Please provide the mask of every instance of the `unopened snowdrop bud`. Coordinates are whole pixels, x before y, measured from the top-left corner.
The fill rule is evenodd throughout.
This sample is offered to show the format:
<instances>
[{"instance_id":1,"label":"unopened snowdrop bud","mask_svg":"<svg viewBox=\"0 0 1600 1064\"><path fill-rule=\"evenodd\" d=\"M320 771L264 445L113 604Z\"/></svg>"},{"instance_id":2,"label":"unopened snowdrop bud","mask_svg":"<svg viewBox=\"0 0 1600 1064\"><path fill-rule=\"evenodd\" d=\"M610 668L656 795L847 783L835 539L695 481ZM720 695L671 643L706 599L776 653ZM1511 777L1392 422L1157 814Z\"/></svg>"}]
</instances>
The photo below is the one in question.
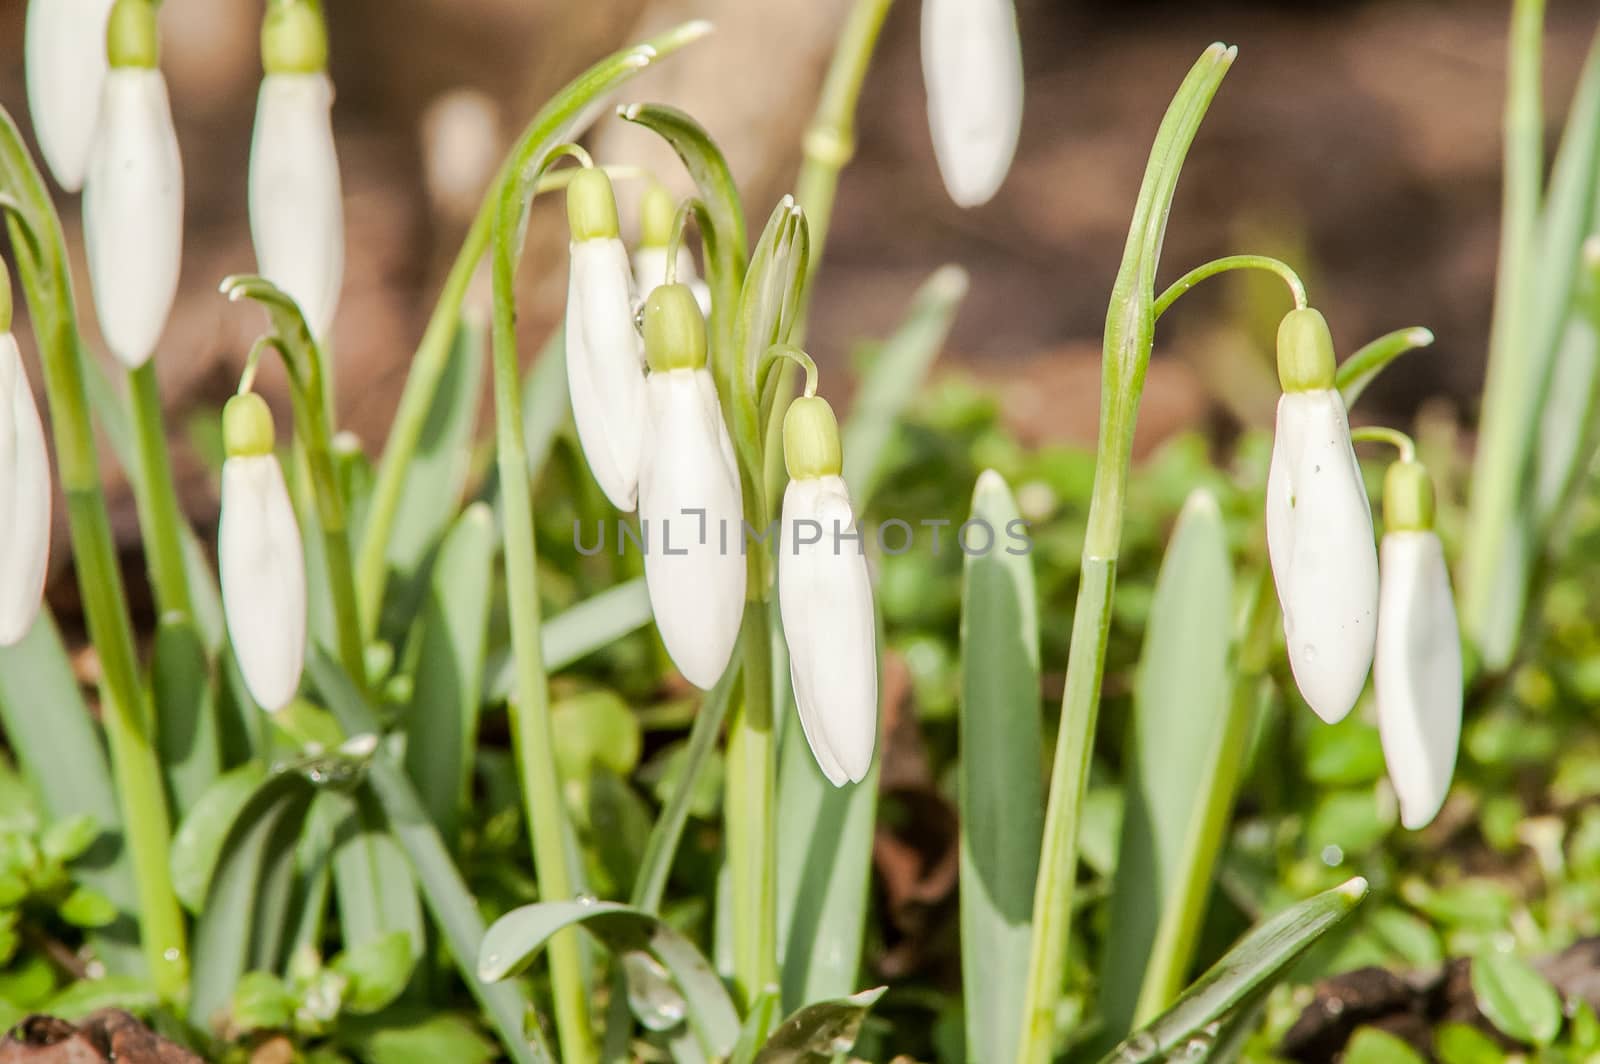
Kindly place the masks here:
<instances>
[{"instance_id":1,"label":"unopened snowdrop bud","mask_svg":"<svg viewBox=\"0 0 1600 1064\"><path fill-rule=\"evenodd\" d=\"M274 431L270 412L261 397L247 392L230 399L224 410L223 424L226 459L223 466L218 553L222 599L231 645L250 693L263 708L273 712L290 703L298 688L304 659L307 620L305 564L299 528L279 462L273 453Z\"/></svg>"},{"instance_id":2,"label":"unopened snowdrop bud","mask_svg":"<svg viewBox=\"0 0 1600 1064\"><path fill-rule=\"evenodd\" d=\"M1344 403L1334 384L1333 342L1321 314L1311 308L1292 311L1281 324L1278 337L1278 366L1284 392L1279 402L1266 497L1266 515L1269 555L1283 616L1290 666L1301 693L1313 710L1329 724L1343 718L1358 700L1373 659L1378 595L1378 567L1370 507L1353 449Z\"/></svg>"},{"instance_id":3,"label":"unopened snowdrop bud","mask_svg":"<svg viewBox=\"0 0 1600 1064\"><path fill-rule=\"evenodd\" d=\"M746 579L740 475L706 359L705 323L691 290L680 284L655 288L644 306L644 340L651 373L646 381L648 429L640 461L638 488L641 527L648 544L644 559L647 588L658 628L668 652L684 677L700 688L709 689L722 676L737 642L745 604Z\"/></svg>"},{"instance_id":4,"label":"unopened snowdrop bud","mask_svg":"<svg viewBox=\"0 0 1600 1064\"><path fill-rule=\"evenodd\" d=\"M164 77L156 66L155 7L146 0L116 0L108 27L107 46L112 66L105 79L96 135L89 158L84 188L84 230L90 277L101 330L113 354L130 369L142 365L154 352L174 301L180 268L183 220L183 173Z\"/></svg>"},{"instance_id":5,"label":"unopened snowdrop bud","mask_svg":"<svg viewBox=\"0 0 1600 1064\"><path fill-rule=\"evenodd\" d=\"M611 502L622 511L631 511L636 505L646 403L641 338L634 324L632 278L626 249L620 238L616 205L609 178L599 169L585 169L577 174L567 188L567 209L571 238L571 269L565 323L566 365L571 403L580 444L594 477Z\"/></svg>"},{"instance_id":6,"label":"unopened snowdrop bud","mask_svg":"<svg viewBox=\"0 0 1600 1064\"><path fill-rule=\"evenodd\" d=\"M1413 460L1392 464L1385 478L1384 499L1385 532L1381 546L1381 578L1374 677L1379 728L1389 775L1398 797L1403 826L1415 830L1431 822L1444 802L1457 758L1463 703L1463 675L1461 645L1451 585L1439 537L1433 529L1434 491L1425 467Z\"/></svg>"},{"instance_id":7,"label":"unopened snowdrop bud","mask_svg":"<svg viewBox=\"0 0 1600 1064\"><path fill-rule=\"evenodd\" d=\"M48 562L52 503L49 462L40 418L11 328L12 308L9 275L0 262L0 513L7 515L0 523L0 646L10 646L25 637L39 612Z\"/></svg>"},{"instance_id":8,"label":"unopened snowdrop bud","mask_svg":"<svg viewBox=\"0 0 1600 1064\"><path fill-rule=\"evenodd\" d=\"M107 21L114 0L30 0L25 25L25 57L27 90L31 115L43 156L57 182L69 193L81 189L94 134L107 66Z\"/></svg>"},{"instance_id":9,"label":"unopened snowdrop bud","mask_svg":"<svg viewBox=\"0 0 1600 1064\"><path fill-rule=\"evenodd\" d=\"M1004 181L1016 149L1021 127L1023 88L1021 52L1013 0L924 0L922 11L922 61L931 134L939 169L950 197L960 207L975 207L990 200Z\"/></svg>"},{"instance_id":10,"label":"unopened snowdrop bud","mask_svg":"<svg viewBox=\"0 0 1600 1064\"><path fill-rule=\"evenodd\" d=\"M779 600L797 709L805 736L822 772L836 787L863 779L870 767L877 731L877 683L874 612L870 579L847 487L841 476L842 458L836 420L830 405L818 396L797 398L786 413L783 430L786 465L791 479L785 491L779 551Z\"/></svg>"},{"instance_id":11,"label":"unopened snowdrop bud","mask_svg":"<svg viewBox=\"0 0 1600 1064\"><path fill-rule=\"evenodd\" d=\"M632 255L633 275L639 291L647 293L667 282L667 261L677 206L670 192L658 182L651 182L641 201L641 224L640 243ZM710 293L708 285L698 277L692 252L680 243L676 258L675 281L690 286L703 314L710 316Z\"/></svg>"},{"instance_id":12,"label":"unopened snowdrop bud","mask_svg":"<svg viewBox=\"0 0 1600 1064\"><path fill-rule=\"evenodd\" d=\"M326 72L327 40L320 13L306 0L272 4L261 29L264 75L260 88L249 165L249 208L251 231L260 271L296 300L316 336L325 338L333 320L341 287L345 252L341 178L331 124L333 88Z\"/></svg>"}]
</instances>

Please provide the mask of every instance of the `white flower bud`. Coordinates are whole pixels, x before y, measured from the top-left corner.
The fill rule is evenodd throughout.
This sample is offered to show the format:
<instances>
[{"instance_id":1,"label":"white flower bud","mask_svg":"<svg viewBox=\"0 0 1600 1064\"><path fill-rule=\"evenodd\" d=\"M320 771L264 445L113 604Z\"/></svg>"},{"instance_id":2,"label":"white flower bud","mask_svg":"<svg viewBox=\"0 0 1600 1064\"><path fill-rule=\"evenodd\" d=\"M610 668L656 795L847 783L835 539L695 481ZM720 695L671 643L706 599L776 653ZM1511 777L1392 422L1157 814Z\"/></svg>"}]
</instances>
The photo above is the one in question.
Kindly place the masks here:
<instances>
[{"instance_id":1,"label":"white flower bud","mask_svg":"<svg viewBox=\"0 0 1600 1064\"><path fill-rule=\"evenodd\" d=\"M685 679L706 690L722 676L737 643L745 605L746 559L741 547L743 529L740 473L708 369L667 369L651 373L646 383L648 432L640 461L638 489L641 527L647 543L644 561L648 593L663 643Z\"/></svg>"},{"instance_id":2,"label":"white flower bud","mask_svg":"<svg viewBox=\"0 0 1600 1064\"><path fill-rule=\"evenodd\" d=\"M620 238L603 237L573 242L565 334L568 384L579 441L592 473L607 497L619 510L632 511L637 501L640 455L644 431L645 389L642 340L634 324L633 288L626 249Z\"/></svg>"},{"instance_id":3,"label":"white flower bud","mask_svg":"<svg viewBox=\"0 0 1600 1064\"><path fill-rule=\"evenodd\" d=\"M838 475L792 479L785 491L779 549L779 600L797 709L805 736L822 771L835 786L862 780L870 768L877 732L877 673L872 589L860 539L854 538L855 520L846 485Z\"/></svg>"},{"instance_id":4,"label":"white flower bud","mask_svg":"<svg viewBox=\"0 0 1600 1064\"><path fill-rule=\"evenodd\" d=\"M9 331L0 334L0 512L7 516L0 524L0 646L10 646L25 637L39 612L47 568L50 543L52 495L49 460L40 419L14 337Z\"/></svg>"},{"instance_id":5,"label":"white flower bud","mask_svg":"<svg viewBox=\"0 0 1600 1064\"><path fill-rule=\"evenodd\" d=\"M1015 8L1011 0L924 0L922 11L922 62L931 135L939 168L950 197L960 207L974 207L989 201L1004 181L1016 149L1022 123L1023 75Z\"/></svg>"},{"instance_id":6,"label":"white flower bud","mask_svg":"<svg viewBox=\"0 0 1600 1064\"><path fill-rule=\"evenodd\" d=\"M1351 441L1344 404L1336 389L1286 392L1280 399L1266 497L1266 517L1269 554L1284 621L1289 660L1298 688L1312 709L1329 724L1342 719L1358 700L1373 658L1378 594L1378 569L1370 507Z\"/></svg>"},{"instance_id":7,"label":"white flower bud","mask_svg":"<svg viewBox=\"0 0 1600 1064\"><path fill-rule=\"evenodd\" d=\"M260 87L249 166L249 209L251 230L260 272L295 299L317 338L326 338L339 301L344 262L344 224L340 172L331 125L332 83L324 72L267 74Z\"/></svg>"},{"instance_id":8,"label":"white flower bud","mask_svg":"<svg viewBox=\"0 0 1600 1064\"><path fill-rule=\"evenodd\" d=\"M300 532L281 468L271 449L270 418L262 425L254 418L245 423L247 430L230 440L230 455L223 463L218 552L221 593L230 642L251 696L265 709L273 712L289 703L298 689L305 653L307 614L305 563ZM229 406L248 398L264 417L266 407L253 395L236 397ZM230 409L225 415L225 431L229 430Z\"/></svg>"},{"instance_id":9,"label":"white flower bud","mask_svg":"<svg viewBox=\"0 0 1600 1064\"><path fill-rule=\"evenodd\" d=\"M1400 822L1412 830L1426 826L1442 807L1456 764L1456 748L1461 738L1462 679L1460 630L1456 625L1456 606L1437 533L1408 530L1384 533L1383 542L1383 574L1378 609L1378 646L1372 672L1378 703L1378 731L1383 739L1383 756L1400 802Z\"/></svg>"},{"instance_id":10,"label":"white flower bud","mask_svg":"<svg viewBox=\"0 0 1600 1064\"><path fill-rule=\"evenodd\" d=\"M165 81L158 68L124 67L111 70L106 76L97 132L88 165L83 204L86 248L93 294L102 332L112 353L128 368L140 367L154 353L176 295L181 259L183 219L183 172Z\"/></svg>"},{"instance_id":11,"label":"white flower bud","mask_svg":"<svg viewBox=\"0 0 1600 1064\"><path fill-rule=\"evenodd\" d=\"M106 27L113 0L29 0L25 29L25 60L28 101L41 152L56 181L69 193L81 189L94 135L104 80L107 72Z\"/></svg>"}]
</instances>

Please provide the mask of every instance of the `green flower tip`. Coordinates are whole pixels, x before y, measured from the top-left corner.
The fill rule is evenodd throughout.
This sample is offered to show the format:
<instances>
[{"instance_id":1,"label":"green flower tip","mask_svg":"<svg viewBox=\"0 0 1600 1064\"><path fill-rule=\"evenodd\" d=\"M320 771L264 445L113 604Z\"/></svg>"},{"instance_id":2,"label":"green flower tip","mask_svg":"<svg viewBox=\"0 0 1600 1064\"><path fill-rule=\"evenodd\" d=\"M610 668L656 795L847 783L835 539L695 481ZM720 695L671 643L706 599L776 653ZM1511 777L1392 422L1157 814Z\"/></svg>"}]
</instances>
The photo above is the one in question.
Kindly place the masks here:
<instances>
[{"instance_id":1,"label":"green flower tip","mask_svg":"<svg viewBox=\"0 0 1600 1064\"><path fill-rule=\"evenodd\" d=\"M246 392L235 395L227 402L223 412L223 434L225 451L228 458L261 456L272 453L275 438L273 418L265 401L255 392Z\"/></svg>"},{"instance_id":2,"label":"green flower tip","mask_svg":"<svg viewBox=\"0 0 1600 1064\"><path fill-rule=\"evenodd\" d=\"M610 179L603 170L596 168L584 168L575 175L567 187L567 212L572 241L579 242L596 239L614 239L619 237L620 229L615 198Z\"/></svg>"},{"instance_id":3,"label":"green flower tip","mask_svg":"<svg viewBox=\"0 0 1600 1064\"><path fill-rule=\"evenodd\" d=\"M158 63L158 35L155 5L148 0L117 0L111 10L107 24L106 37L108 61L112 68L155 68Z\"/></svg>"},{"instance_id":4,"label":"green flower tip","mask_svg":"<svg viewBox=\"0 0 1600 1064\"><path fill-rule=\"evenodd\" d=\"M646 358L652 372L662 372L681 369L696 370L706 366L707 343L705 322L693 293L686 284L661 285L652 291L646 302L643 317L643 330Z\"/></svg>"},{"instance_id":5,"label":"green flower tip","mask_svg":"<svg viewBox=\"0 0 1600 1064\"><path fill-rule=\"evenodd\" d=\"M1393 462L1386 472L1383 491L1383 513L1386 531L1430 531L1434 528L1435 508L1435 494L1431 478L1422 462L1413 460Z\"/></svg>"},{"instance_id":6,"label":"green flower tip","mask_svg":"<svg viewBox=\"0 0 1600 1064\"><path fill-rule=\"evenodd\" d=\"M1327 390L1334 387L1336 366L1332 339L1326 320L1320 312L1312 308L1302 308L1290 312L1281 322L1277 338L1278 373L1283 392L1296 392Z\"/></svg>"},{"instance_id":7,"label":"green flower tip","mask_svg":"<svg viewBox=\"0 0 1600 1064\"><path fill-rule=\"evenodd\" d=\"M840 475L842 467L842 453L836 417L829 403L819 396L802 396L792 402L785 416L783 430L785 464L791 479L800 480Z\"/></svg>"},{"instance_id":8,"label":"green flower tip","mask_svg":"<svg viewBox=\"0 0 1600 1064\"><path fill-rule=\"evenodd\" d=\"M644 247L664 247L669 243L677 212L677 205L670 191L662 184L652 181L644 193L640 203L641 225L640 244Z\"/></svg>"},{"instance_id":9,"label":"green flower tip","mask_svg":"<svg viewBox=\"0 0 1600 1064\"><path fill-rule=\"evenodd\" d=\"M326 71L328 60L328 38L322 15L317 5L306 0L289 0L271 3L262 24L261 47L263 68L266 75L317 73Z\"/></svg>"}]
</instances>

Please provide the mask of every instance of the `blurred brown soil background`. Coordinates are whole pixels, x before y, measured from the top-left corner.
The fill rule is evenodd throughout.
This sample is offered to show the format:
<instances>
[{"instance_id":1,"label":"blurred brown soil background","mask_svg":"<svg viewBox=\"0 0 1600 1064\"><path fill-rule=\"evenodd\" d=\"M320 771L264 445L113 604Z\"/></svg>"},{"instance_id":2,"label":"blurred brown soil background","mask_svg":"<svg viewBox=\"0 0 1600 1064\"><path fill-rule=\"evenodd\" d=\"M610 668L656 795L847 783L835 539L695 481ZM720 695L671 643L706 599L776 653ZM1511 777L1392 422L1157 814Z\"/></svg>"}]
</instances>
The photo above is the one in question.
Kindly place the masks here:
<instances>
[{"instance_id":1,"label":"blurred brown soil background","mask_svg":"<svg viewBox=\"0 0 1600 1064\"><path fill-rule=\"evenodd\" d=\"M1019 2L1027 76L1026 114L1017 165L992 204L964 213L946 200L931 154L919 63L919 3L902 0L893 8L859 114L858 155L844 177L813 316L811 347L824 367L843 368L849 347L893 328L918 283L944 261L965 265L973 283L944 360L997 383L1024 438L1092 441L1098 400L1098 334L1149 144L1166 101L1199 50L1216 38L1241 48L1189 160L1171 219L1162 280L1216 254L1280 252L1302 269L1343 353L1389 329L1423 323L1439 335L1436 347L1401 364L1371 391L1365 416L1406 417L1425 396L1442 396L1469 422L1482 376L1497 238L1506 4L1487 0L1335 2ZM472 199L512 136L552 91L599 55L683 17L711 17L719 32L627 88L619 102L662 99L695 113L726 148L756 227L793 179L804 129L846 0L329 0L349 250L335 343L342 424L379 451L412 351L472 209ZM215 409L232 390L260 316L215 294L222 275L253 269L245 207L245 172L257 84L259 0L166 0L161 15L164 55L187 173L187 246L181 295L157 361L175 435L189 411ZM1268 359L1280 292L1215 281L1162 323L1140 432L1146 445L1183 427L1269 422L1275 394ZM565 289L565 232L557 196L536 208L520 296L525 352L533 353L558 318ZM1554 139L1600 7L1592 0L1551 0L1546 46L1548 127ZM0 100L27 129L22 66L23 0L0 0ZM682 184L677 164L642 132L603 123L587 140L604 162L646 161ZM180 443L179 474L194 519L211 522L216 505L208 474ZM79 308L97 345L80 250L77 246ZM119 491L118 532L136 539L131 502ZM69 239L78 240L77 200L61 198ZM849 388L837 369L824 386L837 396Z\"/></svg>"}]
</instances>

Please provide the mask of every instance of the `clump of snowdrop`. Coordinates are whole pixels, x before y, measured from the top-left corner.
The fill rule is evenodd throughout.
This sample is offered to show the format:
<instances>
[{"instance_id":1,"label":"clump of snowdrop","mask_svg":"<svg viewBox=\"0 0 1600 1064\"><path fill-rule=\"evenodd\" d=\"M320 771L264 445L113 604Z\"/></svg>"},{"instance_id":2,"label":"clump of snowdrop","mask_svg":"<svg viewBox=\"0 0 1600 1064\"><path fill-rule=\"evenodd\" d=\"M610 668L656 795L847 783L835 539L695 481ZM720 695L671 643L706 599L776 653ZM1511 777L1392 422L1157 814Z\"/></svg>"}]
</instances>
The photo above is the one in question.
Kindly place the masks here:
<instances>
[{"instance_id":1,"label":"clump of snowdrop","mask_svg":"<svg viewBox=\"0 0 1600 1064\"><path fill-rule=\"evenodd\" d=\"M877 731L877 675L874 613L870 578L847 487L841 476L842 457L836 417L825 399L809 394L794 401L785 415L783 430L785 460L790 479L784 495L779 551L779 600L796 704L803 731L820 769L836 787L862 780L870 767Z\"/></svg>"},{"instance_id":2,"label":"clump of snowdrop","mask_svg":"<svg viewBox=\"0 0 1600 1064\"><path fill-rule=\"evenodd\" d=\"M1023 94L1022 64L1016 12L1012 0L924 0L922 11L922 63L930 128L939 169L951 199L961 207L976 207L991 199L1005 180L1020 136Z\"/></svg>"},{"instance_id":3,"label":"clump of snowdrop","mask_svg":"<svg viewBox=\"0 0 1600 1064\"><path fill-rule=\"evenodd\" d=\"M25 24L25 61L28 102L41 152L56 181L69 193L82 189L107 70L106 25L114 0L30 0Z\"/></svg>"},{"instance_id":4,"label":"clump of snowdrop","mask_svg":"<svg viewBox=\"0 0 1600 1064\"><path fill-rule=\"evenodd\" d=\"M315 336L325 338L333 322L342 283L345 247L341 179L331 124L333 85L327 74L328 45L321 14L309 0L291 0L270 5L263 24L261 42L264 76L260 87L249 166L248 193L250 224L260 272L296 300Z\"/></svg>"},{"instance_id":5,"label":"clump of snowdrop","mask_svg":"<svg viewBox=\"0 0 1600 1064\"><path fill-rule=\"evenodd\" d=\"M0 513L7 515L0 523L0 646L9 646L21 640L32 626L40 608L49 555L52 499L49 461L41 421L12 330L12 297L8 272L0 262Z\"/></svg>"},{"instance_id":6,"label":"clump of snowdrop","mask_svg":"<svg viewBox=\"0 0 1600 1064\"><path fill-rule=\"evenodd\" d=\"M107 34L109 65L84 184L84 230L90 277L100 326L110 350L125 366L136 369L152 357L176 296L181 259L183 216L183 173L165 80L158 66L156 11L150 0L118 0L112 9Z\"/></svg>"},{"instance_id":7,"label":"clump of snowdrop","mask_svg":"<svg viewBox=\"0 0 1600 1064\"><path fill-rule=\"evenodd\" d=\"M273 451L274 423L265 402L253 392L244 392L231 398L224 409L223 424L226 458L223 465L218 551L221 592L230 642L251 696L264 708L272 712L288 704L298 689L304 658L307 620L305 563L300 532L280 465Z\"/></svg>"},{"instance_id":8,"label":"clump of snowdrop","mask_svg":"<svg viewBox=\"0 0 1600 1064\"><path fill-rule=\"evenodd\" d=\"M656 622L668 653L686 679L700 688L711 688L722 675L737 643L744 610L747 581L740 474L707 361L706 324L691 290L683 284L660 286L650 294L643 312L644 345L649 366L645 444L639 460L638 485L640 524L648 543L644 556L646 583Z\"/></svg>"},{"instance_id":9,"label":"clump of snowdrop","mask_svg":"<svg viewBox=\"0 0 1600 1064\"><path fill-rule=\"evenodd\" d=\"M1381 545L1381 579L1374 674L1378 723L1389 775L1398 796L1403 826L1413 830L1429 824L1442 805L1455 768L1463 705L1462 652L1453 595L1440 539L1434 529L1434 500L1432 483L1423 464L1409 459L1392 464L1386 474L1383 499L1385 530Z\"/></svg>"},{"instance_id":10,"label":"clump of snowdrop","mask_svg":"<svg viewBox=\"0 0 1600 1064\"><path fill-rule=\"evenodd\" d=\"M1266 497L1267 539L1292 672L1304 699L1325 722L1338 722L1353 708L1365 684L1374 653L1378 599L1378 568L1370 506L1352 444L1345 405L1336 385L1332 338L1321 313L1309 308L1292 311L1281 323L1278 335L1278 369L1283 392L1279 402Z\"/></svg>"},{"instance_id":11,"label":"clump of snowdrop","mask_svg":"<svg viewBox=\"0 0 1600 1064\"><path fill-rule=\"evenodd\" d=\"M672 242L678 206L665 185L652 181L641 198L640 208L641 222L639 243L632 256L633 276L639 290L648 293L658 286L674 282L687 284L694 293L704 315L710 315L710 287L699 278L692 253L679 241L672 276L668 276L669 246Z\"/></svg>"},{"instance_id":12,"label":"clump of snowdrop","mask_svg":"<svg viewBox=\"0 0 1600 1064\"><path fill-rule=\"evenodd\" d=\"M602 170L586 168L576 174L567 189L567 209L571 239L571 268L565 323L566 367L572 408L580 444L593 475L608 498L619 510L632 511L636 506L646 403L642 338L634 324L633 285L628 253L620 234L614 193L609 178Z\"/></svg>"}]
</instances>

